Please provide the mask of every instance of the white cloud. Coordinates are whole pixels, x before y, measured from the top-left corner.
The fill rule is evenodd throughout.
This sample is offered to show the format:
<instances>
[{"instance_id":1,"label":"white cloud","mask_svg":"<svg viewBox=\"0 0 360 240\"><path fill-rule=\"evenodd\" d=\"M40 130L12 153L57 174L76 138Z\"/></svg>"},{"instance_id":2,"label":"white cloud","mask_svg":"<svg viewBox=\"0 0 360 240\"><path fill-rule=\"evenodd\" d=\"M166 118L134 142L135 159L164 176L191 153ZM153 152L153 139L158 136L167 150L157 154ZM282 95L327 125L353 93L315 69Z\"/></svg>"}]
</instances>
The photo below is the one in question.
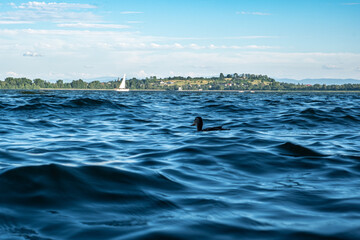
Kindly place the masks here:
<instances>
[{"instance_id":1,"label":"white cloud","mask_svg":"<svg viewBox=\"0 0 360 240\"><path fill-rule=\"evenodd\" d=\"M183 49L186 48L182 45L178 43L170 44L163 44L151 43L150 46L151 48L156 49L165 49L170 50ZM140 45L133 45L132 47L145 49L149 47L144 43ZM129 47L131 46L126 46Z\"/></svg>"},{"instance_id":2,"label":"white cloud","mask_svg":"<svg viewBox=\"0 0 360 240\"><path fill-rule=\"evenodd\" d=\"M211 49L209 50L223 49L227 49L252 50L250 49L258 50L271 49L280 48L278 47L271 46L257 45L237 46L231 45L233 46L223 45L220 46L212 44L208 45L201 45L194 43L192 43L188 45L183 45L178 43L170 44L165 44L151 43L150 46L155 49L185 49L202 50Z\"/></svg>"},{"instance_id":3,"label":"white cloud","mask_svg":"<svg viewBox=\"0 0 360 240\"><path fill-rule=\"evenodd\" d=\"M217 46L213 45L215 44L210 44L209 48L212 49L217 49Z\"/></svg>"},{"instance_id":4,"label":"white cloud","mask_svg":"<svg viewBox=\"0 0 360 240\"><path fill-rule=\"evenodd\" d=\"M70 79L85 78L82 76L94 77L118 75L126 71L129 76L139 76L140 70L146 75L167 76L171 70L178 75L186 76L190 74L208 76L216 75L220 72L244 72L264 74L275 77L291 78L326 77L360 78L360 71L353 71L359 67L360 54L350 53L329 53L313 52L309 53L287 52L278 52L270 49L277 48L272 46L252 44L246 45L222 45L207 41L189 41L188 39L160 37L146 35L136 32L69 29L48 30L30 29L0 29L0 73L13 72L22 72L26 77L33 78L40 77L46 79ZM34 62L22 55L28 52L29 57L41 53L47 57L38 57ZM322 67L335 64L339 65L339 69L328 70ZM93 66L93 68L84 68L84 66Z\"/></svg>"},{"instance_id":5,"label":"white cloud","mask_svg":"<svg viewBox=\"0 0 360 240\"><path fill-rule=\"evenodd\" d=\"M276 36L259 36L253 35L255 36L241 36L227 37L223 37L220 39L264 39L275 38L279 38Z\"/></svg>"},{"instance_id":6,"label":"white cloud","mask_svg":"<svg viewBox=\"0 0 360 240\"><path fill-rule=\"evenodd\" d=\"M257 45L249 45L245 46L222 46L222 48L229 49L245 49L252 50L250 49L256 50L260 50L271 49L280 48L278 47L273 46Z\"/></svg>"},{"instance_id":7,"label":"white cloud","mask_svg":"<svg viewBox=\"0 0 360 240\"><path fill-rule=\"evenodd\" d=\"M219 46L212 44L208 45L210 46L199 46L198 50L199 49L207 48L210 49L231 49L248 50L260 50L271 49L275 49L280 48L275 46L256 45L239 46L233 45L234 46L229 46L223 45Z\"/></svg>"},{"instance_id":8,"label":"white cloud","mask_svg":"<svg viewBox=\"0 0 360 240\"><path fill-rule=\"evenodd\" d=\"M137 74L136 72L136 77L140 78L144 78L149 76L149 74L147 74L144 70L140 70Z\"/></svg>"},{"instance_id":9,"label":"white cloud","mask_svg":"<svg viewBox=\"0 0 360 240\"><path fill-rule=\"evenodd\" d=\"M22 10L16 10L18 11L6 12L0 14L0 21L19 21L32 22L36 21L43 22L62 22L60 23L67 22L98 22L102 19L91 12L84 12L62 11L58 11L54 10L52 11L44 11Z\"/></svg>"},{"instance_id":10,"label":"white cloud","mask_svg":"<svg viewBox=\"0 0 360 240\"><path fill-rule=\"evenodd\" d=\"M162 46L158 44L154 43L152 43L149 45L153 48L158 49L162 48Z\"/></svg>"},{"instance_id":11,"label":"white cloud","mask_svg":"<svg viewBox=\"0 0 360 240\"><path fill-rule=\"evenodd\" d=\"M52 2L48 3L44 2L40 2L32 1L34 2L23 3L19 5L12 3L10 5L15 8L19 9L23 9L42 10L54 10L73 9L90 9L97 8L96 6L88 4L70 3L60 3Z\"/></svg>"},{"instance_id":12,"label":"white cloud","mask_svg":"<svg viewBox=\"0 0 360 240\"><path fill-rule=\"evenodd\" d=\"M341 69L339 66L331 64L326 64L328 65L323 65L322 67L323 69L332 70L336 70Z\"/></svg>"},{"instance_id":13,"label":"white cloud","mask_svg":"<svg viewBox=\"0 0 360 240\"><path fill-rule=\"evenodd\" d=\"M23 56L28 57L41 57L42 55L38 53L29 51L28 51L24 53Z\"/></svg>"},{"instance_id":14,"label":"white cloud","mask_svg":"<svg viewBox=\"0 0 360 240\"><path fill-rule=\"evenodd\" d=\"M246 49L259 49L257 50L264 49L269 49L280 48L278 47L271 46L257 45L250 45L243 47Z\"/></svg>"},{"instance_id":15,"label":"white cloud","mask_svg":"<svg viewBox=\"0 0 360 240\"><path fill-rule=\"evenodd\" d=\"M201 46L197 44L193 43L188 46L192 49L198 50L201 49L203 49L205 48L205 46Z\"/></svg>"},{"instance_id":16,"label":"white cloud","mask_svg":"<svg viewBox=\"0 0 360 240\"><path fill-rule=\"evenodd\" d=\"M144 12L134 11L122 11L124 12L120 12L120 14L141 14Z\"/></svg>"},{"instance_id":17,"label":"white cloud","mask_svg":"<svg viewBox=\"0 0 360 240\"><path fill-rule=\"evenodd\" d=\"M184 46L178 43L175 43L174 46L176 49L184 49Z\"/></svg>"},{"instance_id":18,"label":"white cloud","mask_svg":"<svg viewBox=\"0 0 360 240\"><path fill-rule=\"evenodd\" d=\"M165 50L190 50L188 49L195 50L215 50L220 49L224 50L226 49L251 50L260 50L273 49L277 49L280 47L272 46L256 45L238 46L230 45L232 46L222 45L220 46L212 44L208 45L201 45L194 43L186 45L180 44L181 43L168 44L164 44L154 43L155 42L148 44L143 43L141 44L120 43L107 45L107 47L120 47L130 49L147 49L152 48L150 49Z\"/></svg>"},{"instance_id":19,"label":"white cloud","mask_svg":"<svg viewBox=\"0 0 360 240\"><path fill-rule=\"evenodd\" d=\"M32 24L35 22L29 21L1 21L0 19L0 25L4 25L19 24Z\"/></svg>"},{"instance_id":20,"label":"white cloud","mask_svg":"<svg viewBox=\"0 0 360 240\"><path fill-rule=\"evenodd\" d=\"M165 41L162 38L149 36L142 36L138 33L134 32L105 31L75 30L69 30L65 29L53 30L25 29L0 29L0 51L6 52L8 53L17 51L22 53L26 52L30 49L35 49L41 52L46 52L47 57L52 54L62 55L71 54L77 54L84 55L89 51L117 51L169 49L180 49L182 46L175 44L159 44L158 41Z\"/></svg>"},{"instance_id":21,"label":"white cloud","mask_svg":"<svg viewBox=\"0 0 360 240\"><path fill-rule=\"evenodd\" d=\"M19 77L20 75L20 74L13 72L6 72L5 76L6 75L8 77Z\"/></svg>"},{"instance_id":22,"label":"white cloud","mask_svg":"<svg viewBox=\"0 0 360 240\"><path fill-rule=\"evenodd\" d=\"M126 25L114 24L103 24L85 23L67 23L65 24L57 24L58 27L76 28L93 28L110 29L123 29L128 28L130 27Z\"/></svg>"},{"instance_id":23,"label":"white cloud","mask_svg":"<svg viewBox=\"0 0 360 240\"><path fill-rule=\"evenodd\" d=\"M239 12L236 12L236 14L245 15L256 15L263 16L270 15L272 14L261 12L248 12L243 11Z\"/></svg>"},{"instance_id":24,"label":"white cloud","mask_svg":"<svg viewBox=\"0 0 360 240\"><path fill-rule=\"evenodd\" d=\"M38 21L43 22L57 22L61 23L68 22L99 22L101 19L101 17L96 15L90 11L97 7L93 5L73 3L39 2L33 1L35 2L29 2L18 5L14 3L9 4L16 10L5 12L0 12L0 21L27 22L34 22Z\"/></svg>"}]
</instances>

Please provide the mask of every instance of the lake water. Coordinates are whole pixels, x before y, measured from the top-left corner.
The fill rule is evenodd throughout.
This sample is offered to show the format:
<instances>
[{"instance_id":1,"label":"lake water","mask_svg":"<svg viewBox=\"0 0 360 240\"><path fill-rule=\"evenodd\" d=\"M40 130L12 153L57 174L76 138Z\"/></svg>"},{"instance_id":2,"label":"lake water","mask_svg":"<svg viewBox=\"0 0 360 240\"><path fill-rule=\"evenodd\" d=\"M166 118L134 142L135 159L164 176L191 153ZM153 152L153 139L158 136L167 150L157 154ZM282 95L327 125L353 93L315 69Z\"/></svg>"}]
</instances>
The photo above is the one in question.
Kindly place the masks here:
<instances>
[{"instance_id":1,"label":"lake water","mask_svg":"<svg viewBox=\"0 0 360 240\"><path fill-rule=\"evenodd\" d=\"M0 91L0 239L262 239L360 239L360 93L254 93L119 92L97 91L48 91L42 92ZM204 127L223 125L230 131L200 132L190 126L197 115L204 119Z\"/></svg>"}]
</instances>

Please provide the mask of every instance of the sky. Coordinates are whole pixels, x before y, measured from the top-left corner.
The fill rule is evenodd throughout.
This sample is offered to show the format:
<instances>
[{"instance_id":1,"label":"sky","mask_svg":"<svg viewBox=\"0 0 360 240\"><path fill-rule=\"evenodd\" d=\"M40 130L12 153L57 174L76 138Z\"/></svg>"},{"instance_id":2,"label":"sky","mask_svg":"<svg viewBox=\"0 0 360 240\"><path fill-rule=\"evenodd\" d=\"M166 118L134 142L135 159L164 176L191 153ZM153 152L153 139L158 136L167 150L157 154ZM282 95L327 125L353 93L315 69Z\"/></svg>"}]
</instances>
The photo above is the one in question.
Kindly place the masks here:
<instances>
[{"instance_id":1,"label":"sky","mask_svg":"<svg viewBox=\"0 0 360 240\"><path fill-rule=\"evenodd\" d=\"M247 73L267 75L276 79L283 78L301 79L308 78L360 78L360 0L180 0L106 0L102 1L88 0L64 0L38 1L0 0L0 79L15 77L40 78L51 81L55 80L94 79L102 77L118 77L125 73L130 77L143 78L153 76L161 77L176 76L217 76L221 73Z\"/></svg>"}]
</instances>

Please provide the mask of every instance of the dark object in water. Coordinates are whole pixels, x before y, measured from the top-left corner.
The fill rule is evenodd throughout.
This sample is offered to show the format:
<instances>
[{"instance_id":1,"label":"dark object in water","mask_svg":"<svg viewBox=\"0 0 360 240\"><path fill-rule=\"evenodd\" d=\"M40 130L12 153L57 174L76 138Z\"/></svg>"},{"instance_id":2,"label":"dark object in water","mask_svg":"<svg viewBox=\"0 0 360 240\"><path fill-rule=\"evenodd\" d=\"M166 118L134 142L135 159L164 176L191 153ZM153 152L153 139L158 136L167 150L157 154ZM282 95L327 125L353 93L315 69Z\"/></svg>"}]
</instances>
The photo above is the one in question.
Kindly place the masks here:
<instances>
[{"instance_id":1,"label":"dark object in water","mask_svg":"<svg viewBox=\"0 0 360 240\"><path fill-rule=\"evenodd\" d=\"M313 150L300 145L294 144L290 142L286 142L286 143L279 145L279 148L283 150L287 155L300 157L301 156L323 156L322 154L317 152Z\"/></svg>"},{"instance_id":2,"label":"dark object in water","mask_svg":"<svg viewBox=\"0 0 360 240\"><path fill-rule=\"evenodd\" d=\"M196 124L197 128L197 131L212 131L227 130L231 130L229 129L225 129L221 126L208 128L202 129L203 125L203 121L201 117L196 117L192 125L190 126L195 126Z\"/></svg>"}]
</instances>

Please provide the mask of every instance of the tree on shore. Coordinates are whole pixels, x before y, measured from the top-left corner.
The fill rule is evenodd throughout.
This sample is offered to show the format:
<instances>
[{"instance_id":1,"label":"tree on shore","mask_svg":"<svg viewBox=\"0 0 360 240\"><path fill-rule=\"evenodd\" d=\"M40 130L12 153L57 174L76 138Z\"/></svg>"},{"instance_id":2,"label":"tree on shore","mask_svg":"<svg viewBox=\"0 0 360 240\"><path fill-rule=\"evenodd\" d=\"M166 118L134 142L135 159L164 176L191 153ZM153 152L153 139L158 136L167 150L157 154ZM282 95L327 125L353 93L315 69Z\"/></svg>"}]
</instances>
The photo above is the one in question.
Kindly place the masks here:
<instances>
[{"instance_id":1,"label":"tree on shore","mask_svg":"<svg viewBox=\"0 0 360 240\"><path fill-rule=\"evenodd\" d=\"M171 90L177 90L180 88L183 90L197 90L201 89L206 90L259 90L288 91L340 91L360 91L360 84L351 84L335 85L317 84L313 85L303 84L298 84L278 82L271 78L265 75L243 74L227 74L226 81L223 73L220 73L219 77L211 77L207 78L201 77L194 78L188 77L180 77L158 78L154 76L144 79L139 79L133 78L127 81L126 82L126 87L132 89L136 89ZM101 82L96 80L89 83L81 79L75 80L66 83L62 80L58 80L55 82L49 82L38 78L33 80L25 78L17 78L9 77L2 81L0 79L0 89L57 89L61 88L66 89L110 89L119 88L120 82L116 80L105 82Z\"/></svg>"}]
</instances>

